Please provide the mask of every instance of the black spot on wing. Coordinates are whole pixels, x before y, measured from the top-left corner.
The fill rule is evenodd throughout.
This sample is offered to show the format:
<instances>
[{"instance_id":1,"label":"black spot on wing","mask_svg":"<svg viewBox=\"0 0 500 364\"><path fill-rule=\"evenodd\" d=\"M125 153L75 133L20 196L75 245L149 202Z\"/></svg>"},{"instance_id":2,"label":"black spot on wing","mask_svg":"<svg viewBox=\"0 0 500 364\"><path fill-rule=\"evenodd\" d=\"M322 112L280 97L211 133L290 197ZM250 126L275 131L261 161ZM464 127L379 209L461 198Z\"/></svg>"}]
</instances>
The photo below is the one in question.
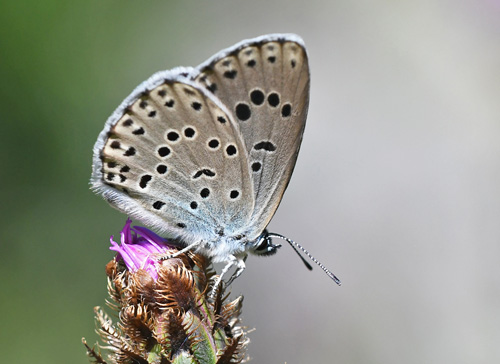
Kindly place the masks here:
<instances>
[{"instance_id":1,"label":"black spot on wing","mask_svg":"<svg viewBox=\"0 0 500 364\"><path fill-rule=\"evenodd\" d=\"M159 210L165 205L165 203L161 201L157 201L152 205L154 209Z\"/></svg>"},{"instance_id":2,"label":"black spot on wing","mask_svg":"<svg viewBox=\"0 0 500 364\"><path fill-rule=\"evenodd\" d=\"M272 152L276 150L276 146L272 143L268 141L262 141L254 145L254 149L257 150L263 150L267 151Z\"/></svg>"},{"instance_id":3,"label":"black spot on wing","mask_svg":"<svg viewBox=\"0 0 500 364\"><path fill-rule=\"evenodd\" d=\"M257 172L261 169L262 166L260 162L254 162L251 167L252 169L252 171Z\"/></svg>"},{"instance_id":4,"label":"black spot on wing","mask_svg":"<svg viewBox=\"0 0 500 364\"><path fill-rule=\"evenodd\" d=\"M225 71L223 74L224 77L230 79L235 79L236 75L237 75L237 71L236 70L233 70L229 71Z\"/></svg>"},{"instance_id":5,"label":"black spot on wing","mask_svg":"<svg viewBox=\"0 0 500 364\"><path fill-rule=\"evenodd\" d=\"M135 155L136 151L134 147L130 147L125 151L124 156L131 156Z\"/></svg>"},{"instance_id":6,"label":"black spot on wing","mask_svg":"<svg viewBox=\"0 0 500 364\"><path fill-rule=\"evenodd\" d=\"M277 93L273 92L268 95L268 102L270 106L275 107L279 105L280 101L279 95Z\"/></svg>"},{"instance_id":7,"label":"black spot on wing","mask_svg":"<svg viewBox=\"0 0 500 364\"><path fill-rule=\"evenodd\" d=\"M210 190L207 188L203 188L200 192L200 196L203 198L207 198L210 194Z\"/></svg>"},{"instance_id":8,"label":"black spot on wing","mask_svg":"<svg viewBox=\"0 0 500 364\"><path fill-rule=\"evenodd\" d=\"M145 189L146 188L148 183L151 181L152 177L151 175L143 175L140 180L139 186L143 189Z\"/></svg>"},{"instance_id":9,"label":"black spot on wing","mask_svg":"<svg viewBox=\"0 0 500 364\"><path fill-rule=\"evenodd\" d=\"M285 104L284 104L281 110L282 117L289 117L291 114L291 104L287 103Z\"/></svg>"},{"instance_id":10,"label":"black spot on wing","mask_svg":"<svg viewBox=\"0 0 500 364\"><path fill-rule=\"evenodd\" d=\"M212 139L208 142L208 146L212 149L217 149L220 144L220 142L216 139Z\"/></svg>"},{"instance_id":11,"label":"black spot on wing","mask_svg":"<svg viewBox=\"0 0 500 364\"><path fill-rule=\"evenodd\" d=\"M217 84L213 83L209 85L206 88L213 93L215 93L217 90Z\"/></svg>"},{"instance_id":12,"label":"black spot on wing","mask_svg":"<svg viewBox=\"0 0 500 364\"><path fill-rule=\"evenodd\" d=\"M234 156L237 152L237 150L235 146L233 145L229 145L228 147L227 145L226 152L228 156Z\"/></svg>"},{"instance_id":13,"label":"black spot on wing","mask_svg":"<svg viewBox=\"0 0 500 364\"><path fill-rule=\"evenodd\" d=\"M168 167L165 165L162 164L158 165L156 169L159 174L165 174L167 171Z\"/></svg>"},{"instance_id":14,"label":"black spot on wing","mask_svg":"<svg viewBox=\"0 0 500 364\"><path fill-rule=\"evenodd\" d=\"M261 90L257 89L256 89L250 92L250 98L253 104L257 105L262 105L265 99L265 95L264 94Z\"/></svg>"},{"instance_id":15,"label":"black spot on wing","mask_svg":"<svg viewBox=\"0 0 500 364\"><path fill-rule=\"evenodd\" d=\"M172 131L167 134L167 138L168 140L173 142L174 141L178 140L179 136L178 132Z\"/></svg>"},{"instance_id":16,"label":"black spot on wing","mask_svg":"<svg viewBox=\"0 0 500 364\"><path fill-rule=\"evenodd\" d=\"M204 175L208 177L213 177L217 174L215 172L209 169L202 169L198 171L193 175L193 179L196 179Z\"/></svg>"},{"instance_id":17,"label":"black spot on wing","mask_svg":"<svg viewBox=\"0 0 500 364\"><path fill-rule=\"evenodd\" d=\"M245 103L242 102L237 104L235 109L236 113L236 117L237 116L239 120L244 121L248 120L251 116L251 111L249 105Z\"/></svg>"},{"instance_id":18,"label":"black spot on wing","mask_svg":"<svg viewBox=\"0 0 500 364\"><path fill-rule=\"evenodd\" d=\"M188 138L193 138L195 134L196 133L194 129L190 127L189 127L184 130L184 135Z\"/></svg>"},{"instance_id":19,"label":"black spot on wing","mask_svg":"<svg viewBox=\"0 0 500 364\"><path fill-rule=\"evenodd\" d=\"M130 119L125 120L122 124L124 127L128 127L132 125L133 124L133 120L129 118Z\"/></svg>"},{"instance_id":20,"label":"black spot on wing","mask_svg":"<svg viewBox=\"0 0 500 364\"><path fill-rule=\"evenodd\" d=\"M168 156L171 152L171 150L167 147L161 147L158 149L158 153L160 157L164 157Z\"/></svg>"}]
</instances>

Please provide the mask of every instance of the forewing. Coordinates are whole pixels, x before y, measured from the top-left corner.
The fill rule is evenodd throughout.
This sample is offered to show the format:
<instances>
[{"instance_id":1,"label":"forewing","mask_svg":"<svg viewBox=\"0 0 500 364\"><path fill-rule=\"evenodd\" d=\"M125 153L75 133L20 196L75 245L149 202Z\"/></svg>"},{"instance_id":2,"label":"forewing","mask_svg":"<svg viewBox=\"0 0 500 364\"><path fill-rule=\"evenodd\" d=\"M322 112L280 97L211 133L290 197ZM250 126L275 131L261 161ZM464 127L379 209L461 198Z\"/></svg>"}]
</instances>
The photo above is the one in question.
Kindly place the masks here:
<instances>
[{"instance_id":1,"label":"forewing","mask_svg":"<svg viewBox=\"0 0 500 364\"><path fill-rule=\"evenodd\" d=\"M248 222L254 203L245 147L236 124L231 115L220 102L185 78L189 68L157 73L137 88L122 104L109 119L94 148L93 188L102 194L113 206L148 225L156 228L172 237L188 238L193 242L203 239L215 239L230 220L234 228L241 228Z\"/></svg>"},{"instance_id":2,"label":"forewing","mask_svg":"<svg viewBox=\"0 0 500 364\"><path fill-rule=\"evenodd\" d=\"M253 181L255 204L250 225L252 230L249 234L255 238L267 225L277 209L292 173L301 143L307 114L309 98L309 71L307 55L301 39L293 35L278 35L262 37L243 42L220 53L198 67L199 74L195 75L195 81L222 101L233 114L238 123L247 149L249 168Z\"/></svg>"}]
</instances>

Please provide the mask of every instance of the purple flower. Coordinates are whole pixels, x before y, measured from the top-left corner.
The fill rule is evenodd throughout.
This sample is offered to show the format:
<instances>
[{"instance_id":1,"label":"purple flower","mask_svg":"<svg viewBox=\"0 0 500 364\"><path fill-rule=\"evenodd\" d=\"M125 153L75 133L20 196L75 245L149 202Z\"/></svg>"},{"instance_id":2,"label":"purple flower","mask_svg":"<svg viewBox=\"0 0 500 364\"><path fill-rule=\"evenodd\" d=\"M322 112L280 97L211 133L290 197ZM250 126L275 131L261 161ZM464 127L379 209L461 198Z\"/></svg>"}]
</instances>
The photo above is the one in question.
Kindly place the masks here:
<instances>
[{"instance_id":1,"label":"purple flower","mask_svg":"<svg viewBox=\"0 0 500 364\"><path fill-rule=\"evenodd\" d=\"M148 229L137 226L131 227L132 220L127 218L127 222L121 232L121 245L117 244L113 239L112 235L110 239L111 245L110 250L118 252L118 256L124 261L129 271L134 272L140 269L147 271L155 281L158 279L157 267L161 264L158 260L158 257L166 255L171 248L166 244L166 240Z\"/></svg>"}]
</instances>

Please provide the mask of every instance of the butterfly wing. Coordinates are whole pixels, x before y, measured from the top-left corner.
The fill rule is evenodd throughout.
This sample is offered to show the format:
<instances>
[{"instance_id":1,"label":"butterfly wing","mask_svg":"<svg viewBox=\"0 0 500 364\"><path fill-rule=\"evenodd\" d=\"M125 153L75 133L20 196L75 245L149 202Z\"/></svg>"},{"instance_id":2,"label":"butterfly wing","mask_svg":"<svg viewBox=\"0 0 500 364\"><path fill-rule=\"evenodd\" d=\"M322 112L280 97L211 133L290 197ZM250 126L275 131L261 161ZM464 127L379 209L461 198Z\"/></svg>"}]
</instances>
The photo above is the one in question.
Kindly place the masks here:
<instances>
[{"instance_id":1,"label":"butterfly wing","mask_svg":"<svg viewBox=\"0 0 500 364\"><path fill-rule=\"evenodd\" d=\"M296 35L270 35L242 42L216 55L198 67L193 77L195 81L222 101L233 114L238 123L247 149L249 168L253 183L255 204L249 224L248 238L254 239L262 233L276 211L291 176L299 150L305 125L309 99L309 71L307 55L302 40Z\"/></svg>"},{"instance_id":2,"label":"butterfly wing","mask_svg":"<svg viewBox=\"0 0 500 364\"><path fill-rule=\"evenodd\" d=\"M246 224L250 217L254 204L252 181L249 174L246 150L239 129L230 112L216 99L198 87L186 77L192 69L179 68L171 71L159 72L139 86L120 106L108 120L94 148L93 189L100 193L117 209L173 238L182 238L192 242L216 239L229 220L236 228Z\"/></svg>"}]
</instances>

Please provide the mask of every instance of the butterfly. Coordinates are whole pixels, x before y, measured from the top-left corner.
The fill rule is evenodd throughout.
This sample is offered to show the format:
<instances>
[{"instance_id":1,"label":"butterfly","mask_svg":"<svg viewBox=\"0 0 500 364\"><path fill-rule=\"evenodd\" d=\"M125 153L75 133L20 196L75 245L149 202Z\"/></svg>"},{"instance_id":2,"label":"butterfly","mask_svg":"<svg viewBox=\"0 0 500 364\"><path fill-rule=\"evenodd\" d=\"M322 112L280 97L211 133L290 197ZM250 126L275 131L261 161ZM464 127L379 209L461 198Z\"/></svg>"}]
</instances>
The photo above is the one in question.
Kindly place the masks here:
<instances>
[{"instance_id":1,"label":"butterfly","mask_svg":"<svg viewBox=\"0 0 500 364\"><path fill-rule=\"evenodd\" d=\"M196 68L180 67L156 73L137 87L109 117L94 147L93 170L91 181L93 190L102 195L112 206L180 243L183 252L189 250L205 255L215 263L226 262L220 278L233 266L238 267L228 283L243 272L248 254L273 255L280 246L272 243L272 238L284 239L307 255L338 283L338 279L303 248L288 238L268 232L266 228L277 209L291 177L301 144L308 110L310 77L308 59L303 40L299 36L291 34L274 34L243 41L216 54Z\"/></svg>"}]
</instances>

